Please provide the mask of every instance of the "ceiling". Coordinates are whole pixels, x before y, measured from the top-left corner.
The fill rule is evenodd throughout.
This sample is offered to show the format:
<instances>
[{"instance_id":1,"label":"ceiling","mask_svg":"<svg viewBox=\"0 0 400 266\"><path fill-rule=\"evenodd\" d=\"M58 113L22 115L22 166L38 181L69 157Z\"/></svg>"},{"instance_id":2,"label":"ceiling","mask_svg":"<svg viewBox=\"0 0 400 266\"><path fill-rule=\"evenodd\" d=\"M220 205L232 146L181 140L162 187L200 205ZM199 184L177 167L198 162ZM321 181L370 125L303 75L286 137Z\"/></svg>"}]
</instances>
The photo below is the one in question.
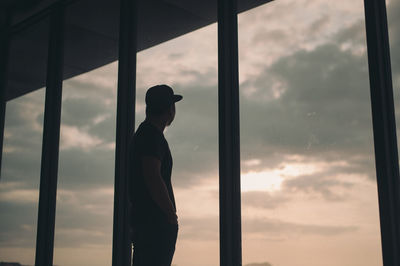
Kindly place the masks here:
<instances>
[{"instance_id":1,"label":"ceiling","mask_svg":"<svg viewBox=\"0 0 400 266\"><path fill-rule=\"evenodd\" d=\"M119 1L113 0L65 0L68 5L66 9L64 55L64 71L63 78L67 79L102 66L117 60L118 52ZM10 100L45 86L46 75L49 21L48 16L57 0L29 0L36 2L29 7L16 12L12 18L12 35L10 46L8 72L8 82L5 99ZM217 18L217 0L138 0L138 25L137 48L138 52L195 30L215 22ZM238 11L242 12L270 1L271 0L238 0Z\"/></svg>"}]
</instances>

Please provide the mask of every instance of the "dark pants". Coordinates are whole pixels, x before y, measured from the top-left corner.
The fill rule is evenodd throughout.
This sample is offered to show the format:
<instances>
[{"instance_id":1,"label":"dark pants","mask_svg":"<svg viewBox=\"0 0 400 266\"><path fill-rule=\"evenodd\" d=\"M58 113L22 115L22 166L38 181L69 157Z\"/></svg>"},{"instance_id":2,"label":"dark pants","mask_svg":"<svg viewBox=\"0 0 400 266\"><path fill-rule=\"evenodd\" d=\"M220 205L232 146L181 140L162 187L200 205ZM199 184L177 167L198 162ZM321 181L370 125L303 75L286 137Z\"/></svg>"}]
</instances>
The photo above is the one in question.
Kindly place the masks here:
<instances>
[{"instance_id":1,"label":"dark pants","mask_svg":"<svg viewBox=\"0 0 400 266\"><path fill-rule=\"evenodd\" d=\"M145 226L134 228L133 243L133 266L170 266L175 250L175 246L177 238L178 229L178 225L166 224L161 225Z\"/></svg>"}]
</instances>

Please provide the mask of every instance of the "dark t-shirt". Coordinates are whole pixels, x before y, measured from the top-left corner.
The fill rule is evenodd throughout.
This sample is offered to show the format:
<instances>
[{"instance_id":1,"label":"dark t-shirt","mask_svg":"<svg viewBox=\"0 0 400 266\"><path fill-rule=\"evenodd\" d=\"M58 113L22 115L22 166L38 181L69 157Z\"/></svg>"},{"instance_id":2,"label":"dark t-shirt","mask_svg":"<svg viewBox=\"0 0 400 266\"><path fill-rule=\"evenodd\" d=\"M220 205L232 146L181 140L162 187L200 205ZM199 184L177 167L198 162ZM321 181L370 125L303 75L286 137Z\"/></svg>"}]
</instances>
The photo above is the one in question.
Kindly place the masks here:
<instances>
[{"instance_id":1,"label":"dark t-shirt","mask_svg":"<svg viewBox=\"0 0 400 266\"><path fill-rule=\"evenodd\" d=\"M139 126L132 138L129 145L130 157L130 175L132 211L132 223L139 226L155 224L166 223L168 219L166 215L151 197L143 176L142 161L142 156L148 156L155 157L161 161L161 175L166 186L171 200L175 208L175 200L171 182L172 158L168 144L162 132L160 131L148 121L144 121Z\"/></svg>"}]
</instances>

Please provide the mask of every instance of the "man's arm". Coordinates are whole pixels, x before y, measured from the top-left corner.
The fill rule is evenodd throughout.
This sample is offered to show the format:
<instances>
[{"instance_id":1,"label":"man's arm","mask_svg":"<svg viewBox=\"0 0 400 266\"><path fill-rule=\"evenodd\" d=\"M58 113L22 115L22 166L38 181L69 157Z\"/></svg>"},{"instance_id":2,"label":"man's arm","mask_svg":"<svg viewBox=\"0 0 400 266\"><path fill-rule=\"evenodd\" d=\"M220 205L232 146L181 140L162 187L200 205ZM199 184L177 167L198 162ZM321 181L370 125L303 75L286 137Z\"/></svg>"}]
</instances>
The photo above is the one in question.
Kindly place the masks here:
<instances>
[{"instance_id":1,"label":"man's arm","mask_svg":"<svg viewBox=\"0 0 400 266\"><path fill-rule=\"evenodd\" d=\"M168 221L173 224L177 224L177 218L176 211L169 196L167 188L162 178L161 173L161 164L160 160L155 157L151 156L144 156L142 159L142 166L145 183L149 191L152 198L161 209L167 215Z\"/></svg>"}]
</instances>

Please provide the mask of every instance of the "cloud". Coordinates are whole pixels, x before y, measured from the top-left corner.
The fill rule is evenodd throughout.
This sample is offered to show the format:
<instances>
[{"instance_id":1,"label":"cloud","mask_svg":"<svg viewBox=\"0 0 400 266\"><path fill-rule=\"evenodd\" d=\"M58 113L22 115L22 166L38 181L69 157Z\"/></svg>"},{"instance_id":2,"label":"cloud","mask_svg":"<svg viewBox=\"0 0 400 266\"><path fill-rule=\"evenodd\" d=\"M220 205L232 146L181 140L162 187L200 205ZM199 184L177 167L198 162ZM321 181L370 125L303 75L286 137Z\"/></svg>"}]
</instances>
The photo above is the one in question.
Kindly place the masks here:
<instances>
[{"instance_id":1,"label":"cloud","mask_svg":"<svg viewBox=\"0 0 400 266\"><path fill-rule=\"evenodd\" d=\"M264 263L253 263L247 264L244 266L271 266L273 265L267 262L262 262Z\"/></svg>"},{"instance_id":2,"label":"cloud","mask_svg":"<svg viewBox=\"0 0 400 266\"><path fill-rule=\"evenodd\" d=\"M326 14L324 14L320 16L322 17L317 18L317 20L313 21L309 28L310 33L311 32L314 32L314 34L319 34L326 28L330 21L330 16Z\"/></svg>"},{"instance_id":3,"label":"cloud","mask_svg":"<svg viewBox=\"0 0 400 266\"><path fill-rule=\"evenodd\" d=\"M210 217L196 217L184 218L180 220L181 227L179 233L179 238L183 240L199 241L203 240L208 241L218 241L219 235L218 227L219 223L218 217L214 217L208 216Z\"/></svg>"},{"instance_id":4,"label":"cloud","mask_svg":"<svg viewBox=\"0 0 400 266\"><path fill-rule=\"evenodd\" d=\"M251 95L242 95L241 100L241 131L243 158L245 160L256 158L267 162L278 153L281 158L285 155L295 154L312 157L324 157L331 160L335 157L340 161L343 155L349 160L362 157L370 158L367 154L373 153L372 146L372 133L367 68L365 55L361 57L353 54L349 51L342 51L337 44L329 43L318 47L312 51L306 51L302 50L289 56L283 57L269 67L264 68L263 74L249 84L258 90ZM270 82L279 81L282 88L279 97L269 97L275 85Z\"/></svg>"},{"instance_id":5,"label":"cloud","mask_svg":"<svg viewBox=\"0 0 400 266\"><path fill-rule=\"evenodd\" d=\"M358 227L353 225L337 225L298 223L289 222L277 219L267 218L255 218L245 217L242 222L243 230L247 237L252 237L258 239L268 239L266 240L278 239L282 240L299 236L306 236L315 235L323 237L329 237L335 235L350 233L358 230ZM219 222L218 217L208 216L210 217L186 217L180 220L181 228L179 233L179 237L181 240L202 241L217 241L219 236L218 227Z\"/></svg>"},{"instance_id":6,"label":"cloud","mask_svg":"<svg viewBox=\"0 0 400 266\"><path fill-rule=\"evenodd\" d=\"M37 202L38 200L39 191L38 190L30 189L15 189L8 191L3 191L3 188L0 195L0 201L9 201L17 203L26 203Z\"/></svg>"},{"instance_id":7,"label":"cloud","mask_svg":"<svg viewBox=\"0 0 400 266\"><path fill-rule=\"evenodd\" d=\"M338 194L341 192L337 192L339 188L343 189L348 190L353 187L353 183L336 179L334 177L323 172L319 172L311 175L298 176L294 178L285 180L283 183L283 185L285 192L296 192L301 191L309 194L312 193L316 193L321 194L324 199L332 201L336 201L338 200L342 201L346 199L348 195L344 194Z\"/></svg>"},{"instance_id":8,"label":"cloud","mask_svg":"<svg viewBox=\"0 0 400 266\"><path fill-rule=\"evenodd\" d=\"M115 101L117 93L117 77L118 63L114 62L99 68L91 72L91 74L85 73L70 79L63 82L63 99L76 98L80 98L87 99L88 101L96 99L98 100L100 105L105 103L109 103Z\"/></svg>"},{"instance_id":9,"label":"cloud","mask_svg":"<svg viewBox=\"0 0 400 266\"><path fill-rule=\"evenodd\" d=\"M83 191L79 190L60 189L58 192L55 239L55 244L56 248L65 247L104 246L109 245L111 248L112 230L113 196L113 187L107 188L88 188Z\"/></svg>"},{"instance_id":10,"label":"cloud","mask_svg":"<svg viewBox=\"0 0 400 266\"><path fill-rule=\"evenodd\" d=\"M252 219L245 219L243 222L243 230L248 234L254 234L254 237L259 238L267 238L281 237L282 239L291 238L301 235L316 235L325 237L329 237L335 235L349 233L356 231L358 229L357 226L322 225L314 224L305 224L288 222L276 219L264 218L254 218Z\"/></svg>"},{"instance_id":11,"label":"cloud","mask_svg":"<svg viewBox=\"0 0 400 266\"><path fill-rule=\"evenodd\" d=\"M345 160L339 161L311 160L306 157L296 157L296 159L292 158L291 161L286 160L275 168L254 172L258 175L250 175L242 172L241 183L242 181L242 203L245 208L254 208L259 210L273 210L279 208L286 207L294 202L298 198L321 199L327 202L345 202L354 191L356 185L363 180L370 183L364 174L357 167L353 167L352 163Z\"/></svg>"},{"instance_id":12,"label":"cloud","mask_svg":"<svg viewBox=\"0 0 400 266\"><path fill-rule=\"evenodd\" d=\"M91 98L65 98L62 103L62 124L70 126L75 126L82 127L97 123L96 122L96 119L103 115L109 115L110 111L103 102L99 102L98 99L90 97Z\"/></svg>"},{"instance_id":13,"label":"cloud","mask_svg":"<svg viewBox=\"0 0 400 266\"><path fill-rule=\"evenodd\" d=\"M102 143L101 139L98 138L89 134L84 131L80 130L76 127L74 126L70 126L64 125L60 128L62 133L60 140L60 150L74 148L79 148L83 150L87 150L91 148L95 147Z\"/></svg>"},{"instance_id":14,"label":"cloud","mask_svg":"<svg viewBox=\"0 0 400 266\"><path fill-rule=\"evenodd\" d=\"M35 246L36 233L37 213L38 208L37 199L35 202L31 201L30 194L26 200L17 199L19 200L13 200L9 196L9 194L14 192L9 192L8 195L2 196L0 203L0 212L3 214L0 222L1 226L0 235L0 247L26 247L30 248Z\"/></svg>"},{"instance_id":15,"label":"cloud","mask_svg":"<svg viewBox=\"0 0 400 266\"><path fill-rule=\"evenodd\" d=\"M113 187L107 189L101 188L96 188L83 190L67 190L62 188L58 190L57 201L55 243L55 248L67 247L102 246L109 244L111 248L113 201ZM0 203L0 210L2 214L0 237L0 246L11 247L25 247L30 248L35 246L38 204L38 190L30 191L13 190L12 192L7 192L1 191ZM32 199L36 196L36 200Z\"/></svg>"},{"instance_id":16,"label":"cloud","mask_svg":"<svg viewBox=\"0 0 400 266\"><path fill-rule=\"evenodd\" d=\"M115 166L114 157L115 155L113 150L107 149L100 147L95 147L86 151L79 148L73 148L66 150L60 151L59 176L59 183L62 188L73 188L79 190L90 188L110 186L112 187L114 182L114 164Z\"/></svg>"},{"instance_id":17,"label":"cloud","mask_svg":"<svg viewBox=\"0 0 400 266\"><path fill-rule=\"evenodd\" d=\"M266 191L249 191L247 192L242 192L241 196L242 200L242 205L244 208L249 207L254 207L264 209L275 209L282 206L282 204L285 204L289 199L282 193L270 193Z\"/></svg>"},{"instance_id":18,"label":"cloud","mask_svg":"<svg viewBox=\"0 0 400 266\"><path fill-rule=\"evenodd\" d=\"M18 98L7 103L6 110L2 163L2 169L0 188L6 182L12 182L17 183L20 189L26 189L37 188L40 172L40 162L41 158L40 154L42 146L42 122L36 118L43 112L44 94L44 90L38 90L25 97Z\"/></svg>"},{"instance_id":19,"label":"cloud","mask_svg":"<svg viewBox=\"0 0 400 266\"><path fill-rule=\"evenodd\" d=\"M365 24L364 19L359 19L358 21L346 28L340 30L335 34L331 37L331 40L343 45L344 44L348 44L348 47L351 48L355 46L357 47L361 45L365 46L366 37L365 28Z\"/></svg>"},{"instance_id":20,"label":"cloud","mask_svg":"<svg viewBox=\"0 0 400 266\"><path fill-rule=\"evenodd\" d=\"M95 123L88 129L88 133L93 136L95 136L103 140L103 142L110 143L115 143L116 127L116 118L113 111L111 114L109 113L105 116L101 117L104 118L100 120Z\"/></svg>"}]
</instances>

